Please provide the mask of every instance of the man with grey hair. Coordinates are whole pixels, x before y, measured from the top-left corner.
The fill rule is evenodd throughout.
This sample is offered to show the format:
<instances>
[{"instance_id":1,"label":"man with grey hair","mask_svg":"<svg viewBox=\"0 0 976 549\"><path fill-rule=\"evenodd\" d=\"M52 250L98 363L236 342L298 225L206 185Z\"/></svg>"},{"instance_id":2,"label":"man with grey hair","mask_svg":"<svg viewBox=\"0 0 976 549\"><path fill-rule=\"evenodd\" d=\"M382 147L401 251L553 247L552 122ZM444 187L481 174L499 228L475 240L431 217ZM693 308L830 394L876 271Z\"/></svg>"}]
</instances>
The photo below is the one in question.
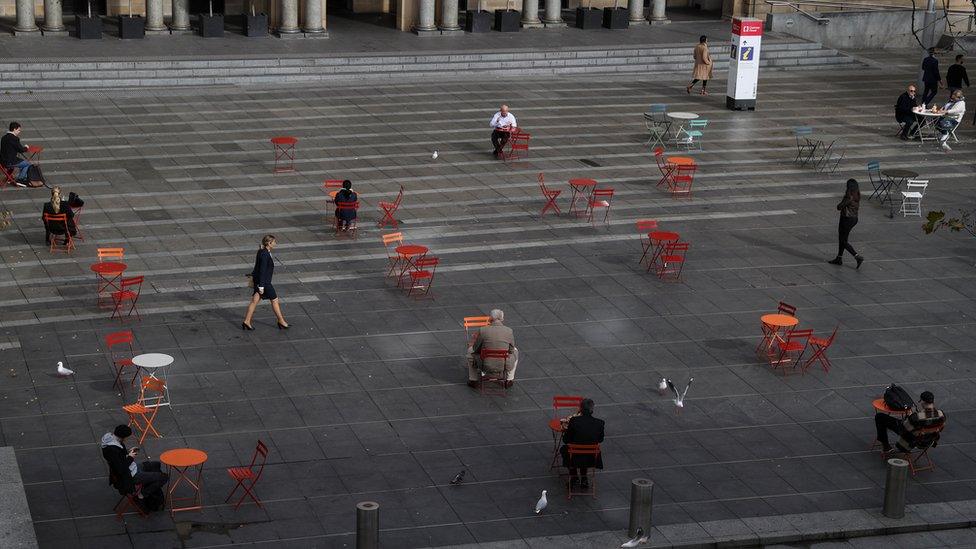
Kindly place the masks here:
<instances>
[{"instance_id":1,"label":"man with grey hair","mask_svg":"<svg viewBox=\"0 0 976 549\"><path fill-rule=\"evenodd\" d=\"M512 329L504 325L504 312L499 309L493 309L490 313L490 324L480 328L471 341L468 350L469 380L467 384L476 389L483 374L498 378L504 373L505 388L513 386L515 372L518 360L518 351L515 345L514 335ZM508 359L492 358L482 359L480 355L483 349L488 350L504 350L508 352Z\"/></svg>"},{"instance_id":2,"label":"man with grey hair","mask_svg":"<svg viewBox=\"0 0 976 549\"><path fill-rule=\"evenodd\" d=\"M498 112L494 114L490 122L490 126L492 129L491 140L493 147L493 154L497 159L501 154L502 150L508 141L513 131L517 130L517 121L513 114L510 113L508 105L502 104Z\"/></svg>"}]
</instances>

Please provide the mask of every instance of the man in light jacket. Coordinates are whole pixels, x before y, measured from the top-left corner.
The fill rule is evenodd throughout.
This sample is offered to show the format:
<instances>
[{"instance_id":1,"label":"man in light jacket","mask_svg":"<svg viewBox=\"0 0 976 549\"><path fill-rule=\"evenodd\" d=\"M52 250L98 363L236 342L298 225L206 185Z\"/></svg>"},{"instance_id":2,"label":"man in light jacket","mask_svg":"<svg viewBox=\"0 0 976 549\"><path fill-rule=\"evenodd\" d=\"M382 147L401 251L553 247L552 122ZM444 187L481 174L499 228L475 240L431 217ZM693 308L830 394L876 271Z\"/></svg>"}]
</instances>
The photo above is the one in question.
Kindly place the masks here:
<instances>
[{"instance_id":1,"label":"man in light jacket","mask_svg":"<svg viewBox=\"0 0 976 549\"><path fill-rule=\"evenodd\" d=\"M948 151L952 150L947 141L950 136L952 131L960 124L965 113L965 103L962 90L957 89L952 92L950 99L941 110L945 114L936 122L936 128L941 134L939 138L943 150Z\"/></svg>"},{"instance_id":2,"label":"man in light jacket","mask_svg":"<svg viewBox=\"0 0 976 549\"><path fill-rule=\"evenodd\" d=\"M518 361L518 351L515 345L514 335L512 329L504 325L504 312L498 309L490 311L490 325L480 328L474 337L468 349L469 359L469 386L476 388L483 372L495 376L499 375L504 371L506 388L513 386L515 372ZM494 350L508 350L509 355L507 360L489 358L482 360L480 355L481 349Z\"/></svg>"}]
</instances>

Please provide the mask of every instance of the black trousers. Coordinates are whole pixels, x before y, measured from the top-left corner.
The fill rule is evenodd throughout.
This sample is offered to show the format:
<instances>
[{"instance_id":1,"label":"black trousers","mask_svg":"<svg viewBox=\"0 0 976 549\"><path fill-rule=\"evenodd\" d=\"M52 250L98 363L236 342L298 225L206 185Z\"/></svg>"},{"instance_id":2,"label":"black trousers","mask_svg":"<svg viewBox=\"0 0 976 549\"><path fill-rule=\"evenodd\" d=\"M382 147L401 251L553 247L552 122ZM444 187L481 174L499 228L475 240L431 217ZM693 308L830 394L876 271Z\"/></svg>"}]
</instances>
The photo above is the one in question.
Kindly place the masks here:
<instances>
[{"instance_id":1,"label":"black trousers","mask_svg":"<svg viewBox=\"0 0 976 549\"><path fill-rule=\"evenodd\" d=\"M837 257L841 257L846 249L851 255L857 256L857 253L848 241L850 233L858 221L858 217L847 217L841 216L839 223L839 245Z\"/></svg>"},{"instance_id":2,"label":"black trousers","mask_svg":"<svg viewBox=\"0 0 976 549\"><path fill-rule=\"evenodd\" d=\"M938 82L924 82L924 91L922 99L922 104L928 105L938 94Z\"/></svg>"},{"instance_id":3,"label":"black trousers","mask_svg":"<svg viewBox=\"0 0 976 549\"><path fill-rule=\"evenodd\" d=\"M895 433L900 437L905 431L902 420L884 413L876 413L875 418L875 422L877 434L877 439L882 445L883 449L888 450L891 448L888 436L889 430Z\"/></svg>"},{"instance_id":4,"label":"black trousers","mask_svg":"<svg viewBox=\"0 0 976 549\"><path fill-rule=\"evenodd\" d=\"M907 113L896 115L896 121L904 125L900 135L907 138L910 134L917 122L915 116L911 114Z\"/></svg>"},{"instance_id":5,"label":"black trousers","mask_svg":"<svg viewBox=\"0 0 976 549\"><path fill-rule=\"evenodd\" d=\"M707 83L708 81L706 78L705 80L701 80L702 82L702 88L703 90L707 87ZM698 82L699 82L699 79L693 79L691 85L692 86Z\"/></svg>"},{"instance_id":6,"label":"black trousers","mask_svg":"<svg viewBox=\"0 0 976 549\"><path fill-rule=\"evenodd\" d=\"M164 485L168 482L169 475L161 471L161 463L157 461L143 461L139 468L139 472L133 477L133 481L137 484L142 484L142 494L145 495L160 491Z\"/></svg>"},{"instance_id":7,"label":"black trousers","mask_svg":"<svg viewBox=\"0 0 976 549\"><path fill-rule=\"evenodd\" d=\"M510 132L494 129L491 135L491 141L494 148L494 154L497 156L502 150L507 143L510 137Z\"/></svg>"}]
</instances>

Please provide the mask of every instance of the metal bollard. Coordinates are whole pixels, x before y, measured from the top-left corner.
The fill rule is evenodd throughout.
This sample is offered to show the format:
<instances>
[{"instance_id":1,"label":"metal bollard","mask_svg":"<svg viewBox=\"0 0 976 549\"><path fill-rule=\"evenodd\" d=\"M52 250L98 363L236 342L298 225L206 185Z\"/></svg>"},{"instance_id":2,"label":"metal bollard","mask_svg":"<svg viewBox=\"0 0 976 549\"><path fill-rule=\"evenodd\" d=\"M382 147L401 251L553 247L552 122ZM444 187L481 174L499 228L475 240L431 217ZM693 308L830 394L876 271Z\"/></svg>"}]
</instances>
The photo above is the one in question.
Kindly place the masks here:
<instances>
[{"instance_id":1,"label":"metal bollard","mask_svg":"<svg viewBox=\"0 0 976 549\"><path fill-rule=\"evenodd\" d=\"M377 502L366 501L357 504L357 526L356 549L378 549L379 543L379 529L378 512L379 506Z\"/></svg>"},{"instance_id":2,"label":"metal bollard","mask_svg":"<svg viewBox=\"0 0 976 549\"><path fill-rule=\"evenodd\" d=\"M651 480L643 478L632 479L631 491L630 512L628 536L632 538L636 536L638 527L642 528L645 535L649 535L651 526L653 491L654 484Z\"/></svg>"},{"instance_id":3,"label":"metal bollard","mask_svg":"<svg viewBox=\"0 0 976 549\"><path fill-rule=\"evenodd\" d=\"M887 468L883 509L883 515L888 518L899 519L904 517L905 511L905 505L908 481L909 463L903 459L893 458L887 460Z\"/></svg>"}]
</instances>

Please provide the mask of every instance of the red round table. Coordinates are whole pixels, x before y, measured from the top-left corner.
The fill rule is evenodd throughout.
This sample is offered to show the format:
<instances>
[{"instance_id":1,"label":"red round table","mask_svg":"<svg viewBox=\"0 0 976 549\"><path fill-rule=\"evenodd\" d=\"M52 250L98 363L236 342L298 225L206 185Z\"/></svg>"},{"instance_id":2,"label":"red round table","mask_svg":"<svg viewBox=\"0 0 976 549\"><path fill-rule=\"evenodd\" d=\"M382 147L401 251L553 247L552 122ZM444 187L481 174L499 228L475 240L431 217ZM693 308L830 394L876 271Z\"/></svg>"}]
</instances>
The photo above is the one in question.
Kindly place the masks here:
<instances>
[{"instance_id":1,"label":"red round table","mask_svg":"<svg viewBox=\"0 0 976 549\"><path fill-rule=\"evenodd\" d=\"M403 277L411 267L415 267L414 262L415 260L423 257L429 252L429 248L425 246L412 244L405 244L394 248L400 259L401 270L398 276L397 285L400 286Z\"/></svg>"},{"instance_id":2,"label":"red round table","mask_svg":"<svg viewBox=\"0 0 976 549\"><path fill-rule=\"evenodd\" d=\"M120 278L127 268L125 263L109 261L93 263L90 268L97 275L97 303L100 303L102 294L112 288L117 291L121 289L115 283Z\"/></svg>"},{"instance_id":3,"label":"red round table","mask_svg":"<svg viewBox=\"0 0 976 549\"><path fill-rule=\"evenodd\" d=\"M576 178L568 180L572 191L571 202L568 213L579 215L586 212L576 208L577 199L582 198L585 204L590 199L593 191L597 185L597 181L589 178Z\"/></svg>"},{"instance_id":4,"label":"red round table","mask_svg":"<svg viewBox=\"0 0 976 549\"><path fill-rule=\"evenodd\" d=\"M274 160L275 162L274 173L293 171L294 169L295 149L298 139L290 136L279 136L271 138L274 149Z\"/></svg>"},{"instance_id":5,"label":"red round table","mask_svg":"<svg viewBox=\"0 0 976 549\"><path fill-rule=\"evenodd\" d=\"M797 325L799 321L796 317L784 314L766 314L761 317L762 324L768 327L769 331L760 345L760 349L765 344L767 355L776 340L783 341L780 335L781 330L783 332Z\"/></svg>"},{"instance_id":6,"label":"red round table","mask_svg":"<svg viewBox=\"0 0 976 549\"><path fill-rule=\"evenodd\" d=\"M208 460L208 455L204 451L188 448L167 450L160 455L160 462L168 466L170 473L170 486L168 492L172 516L178 511L197 510L202 509L202 466ZM192 492L192 496L174 497L174 492L182 483L186 483ZM188 501L189 505L180 507L176 507L176 501ZM196 468L195 480L188 473L192 468Z\"/></svg>"},{"instance_id":7,"label":"red round table","mask_svg":"<svg viewBox=\"0 0 976 549\"><path fill-rule=\"evenodd\" d=\"M650 241L650 245L654 248L648 267L648 273L651 269L655 265L657 261L665 249L667 244L677 242L680 237L679 233L666 231L653 231L648 233L648 237Z\"/></svg>"},{"instance_id":8,"label":"red round table","mask_svg":"<svg viewBox=\"0 0 976 549\"><path fill-rule=\"evenodd\" d=\"M693 157L681 156L671 156L666 158L666 162L675 166L682 165L691 165L696 163Z\"/></svg>"},{"instance_id":9,"label":"red round table","mask_svg":"<svg viewBox=\"0 0 976 549\"><path fill-rule=\"evenodd\" d=\"M27 159L36 165L40 166L40 156L44 149L44 146L34 145L29 145L25 148L28 155L29 155Z\"/></svg>"}]
</instances>

